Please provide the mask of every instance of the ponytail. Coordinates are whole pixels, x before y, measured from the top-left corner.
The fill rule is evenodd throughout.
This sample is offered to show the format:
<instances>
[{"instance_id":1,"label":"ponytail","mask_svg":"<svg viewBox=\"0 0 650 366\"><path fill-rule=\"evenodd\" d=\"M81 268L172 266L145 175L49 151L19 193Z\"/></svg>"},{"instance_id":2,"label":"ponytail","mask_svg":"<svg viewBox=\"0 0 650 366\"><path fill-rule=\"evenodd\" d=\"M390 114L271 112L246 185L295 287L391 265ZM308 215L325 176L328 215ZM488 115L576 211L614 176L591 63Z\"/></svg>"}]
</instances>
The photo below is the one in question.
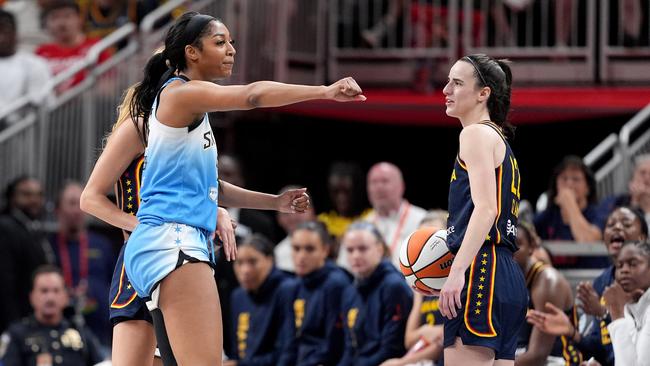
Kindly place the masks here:
<instances>
[{"instance_id":1,"label":"ponytail","mask_svg":"<svg viewBox=\"0 0 650 366\"><path fill-rule=\"evenodd\" d=\"M164 52L154 54L147 63L144 69L144 79L135 88L132 102L129 109L131 118L136 124L138 119L142 119L144 132L143 137L146 144L148 132L148 119L152 109L152 106L158 92L159 84L162 77L169 69L165 63Z\"/></svg>"}]
</instances>

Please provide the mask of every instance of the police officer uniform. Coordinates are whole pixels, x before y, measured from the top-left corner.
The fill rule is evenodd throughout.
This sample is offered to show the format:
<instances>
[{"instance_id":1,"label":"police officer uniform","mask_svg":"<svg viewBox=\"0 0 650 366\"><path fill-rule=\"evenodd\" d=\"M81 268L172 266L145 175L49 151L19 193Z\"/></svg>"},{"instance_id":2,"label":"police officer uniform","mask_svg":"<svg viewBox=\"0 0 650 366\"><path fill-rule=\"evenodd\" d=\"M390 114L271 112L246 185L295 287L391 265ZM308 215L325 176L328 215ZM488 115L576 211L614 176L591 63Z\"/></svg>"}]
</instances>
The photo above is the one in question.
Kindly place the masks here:
<instances>
[{"instance_id":1,"label":"police officer uniform","mask_svg":"<svg viewBox=\"0 0 650 366\"><path fill-rule=\"evenodd\" d=\"M95 337L86 329L78 330L65 318L56 326L51 326L39 323L33 315L18 321L13 323L0 339L0 355L3 366L53 366L57 365L70 366L95 365L103 360Z\"/></svg>"}]
</instances>

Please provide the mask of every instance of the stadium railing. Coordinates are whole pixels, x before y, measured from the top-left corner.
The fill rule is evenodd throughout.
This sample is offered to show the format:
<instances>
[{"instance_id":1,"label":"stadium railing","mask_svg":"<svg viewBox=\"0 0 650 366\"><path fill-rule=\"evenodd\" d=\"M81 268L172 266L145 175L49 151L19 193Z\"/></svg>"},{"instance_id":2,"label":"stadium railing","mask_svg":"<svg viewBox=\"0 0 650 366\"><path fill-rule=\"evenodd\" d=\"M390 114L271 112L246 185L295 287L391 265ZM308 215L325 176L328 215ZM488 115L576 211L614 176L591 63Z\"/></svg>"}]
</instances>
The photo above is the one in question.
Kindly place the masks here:
<instances>
[{"instance_id":1,"label":"stadium railing","mask_svg":"<svg viewBox=\"0 0 650 366\"><path fill-rule=\"evenodd\" d=\"M629 2L624 1L601 0L600 4L601 8L600 29L599 77L602 82L618 82L647 83L650 79L650 65L647 61L650 57L650 13L650 5L643 6L641 1L632 2L628 4L637 4L641 8L630 10L638 13L632 15L640 17L640 33L637 39L625 35L623 18L627 22L633 22L630 16L622 14L626 11L622 8Z\"/></svg>"}]
</instances>

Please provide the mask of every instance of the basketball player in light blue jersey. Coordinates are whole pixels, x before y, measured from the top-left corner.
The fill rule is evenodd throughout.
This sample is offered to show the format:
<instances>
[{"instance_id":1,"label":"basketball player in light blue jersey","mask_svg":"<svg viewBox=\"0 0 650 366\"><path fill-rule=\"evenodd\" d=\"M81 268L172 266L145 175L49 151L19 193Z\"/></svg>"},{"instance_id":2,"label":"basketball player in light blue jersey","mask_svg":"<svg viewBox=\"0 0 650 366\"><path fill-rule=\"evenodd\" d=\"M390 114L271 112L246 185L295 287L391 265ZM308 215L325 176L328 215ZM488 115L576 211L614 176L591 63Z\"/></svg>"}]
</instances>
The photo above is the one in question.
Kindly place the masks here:
<instances>
[{"instance_id":1,"label":"basketball player in light blue jersey","mask_svg":"<svg viewBox=\"0 0 650 366\"><path fill-rule=\"evenodd\" d=\"M123 101L118 109L119 115L113 129L85 187L80 203L83 210L123 230L125 241L139 222L135 216L139 209L144 153L146 142L141 118L136 125L130 117L129 108L135 86L131 86L125 93ZM143 300L138 297L129 280L123 266L124 246L120 252L111 284L110 305L110 319L113 326L112 351L112 360L115 365L132 365L137 366L155 364L160 365L162 360L153 358L156 342L151 317ZM252 208L277 210L287 213L292 211L301 212L310 202L303 189L291 189L272 199L273 206L256 206ZM252 199L260 193L237 188L224 181L219 182L229 194L220 196L233 207L253 203L264 203L264 200ZM234 242L234 232L228 212L224 208L219 208L217 222L217 235L226 243ZM106 193L115 185L117 206L108 199ZM160 348L161 353L172 354L170 349ZM295 209L291 207L292 203L296 205Z\"/></svg>"},{"instance_id":2,"label":"basketball player in light blue jersey","mask_svg":"<svg viewBox=\"0 0 650 366\"><path fill-rule=\"evenodd\" d=\"M163 359L164 364L199 365L221 365L222 349L222 325L217 289L212 274L213 253L208 241L215 229L217 202L220 195L224 206L231 205L225 198L232 195L233 186L219 186L217 180L215 140L206 113L213 111L243 110L259 107L272 107L316 99L326 99L345 102L366 100L353 78L345 78L329 86L301 86L265 81L239 86L221 86L212 82L232 75L235 51L230 33L223 23L209 16L196 13L186 13L177 20L167 33L164 52L152 56L145 68L145 77L136 89L131 109L132 119L143 118L149 129L141 194L141 204L137 216L140 223L131 236L125 252L125 263L127 274L139 295L148 299L147 305L153 315L158 344L169 343L176 359ZM259 194L241 207L261 206L272 207L273 196ZM234 259L236 253L233 244L224 247L227 259Z\"/></svg>"},{"instance_id":3,"label":"basketball player in light blue jersey","mask_svg":"<svg viewBox=\"0 0 650 366\"><path fill-rule=\"evenodd\" d=\"M528 297L523 274L512 257L517 248L516 243L520 179L517 161L509 145L507 137L512 137L514 128L506 121L510 106L512 76L508 63L479 54L466 56L458 60L449 71L448 81L443 90L446 103L446 114L459 119L463 127L459 137L459 149L450 181L447 245L455 257L448 278L440 292L439 306L442 315L446 317L444 328L444 357L446 365L513 365L519 330L525 320Z\"/></svg>"}]
</instances>

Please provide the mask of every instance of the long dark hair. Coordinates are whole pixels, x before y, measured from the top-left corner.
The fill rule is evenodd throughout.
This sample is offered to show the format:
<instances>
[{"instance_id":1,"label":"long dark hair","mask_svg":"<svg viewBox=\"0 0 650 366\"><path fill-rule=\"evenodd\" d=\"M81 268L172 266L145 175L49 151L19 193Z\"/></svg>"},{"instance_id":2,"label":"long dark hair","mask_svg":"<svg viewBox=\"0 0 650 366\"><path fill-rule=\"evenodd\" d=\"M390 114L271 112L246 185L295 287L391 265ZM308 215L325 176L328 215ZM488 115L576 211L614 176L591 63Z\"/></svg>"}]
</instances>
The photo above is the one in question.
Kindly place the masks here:
<instances>
[{"instance_id":1,"label":"long dark hair","mask_svg":"<svg viewBox=\"0 0 650 366\"><path fill-rule=\"evenodd\" d=\"M593 204L597 202L597 190L596 181L593 173L579 156L569 155L564 158L554 169L549 182L548 194L549 202L550 204L555 205L554 200L558 192L557 189L557 177L568 168L575 168L581 171L585 177L586 182L588 186L589 192L587 197L587 201L589 204Z\"/></svg>"},{"instance_id":2,"label":"long dark hair","mask_svg":"<svg viewBox=\"0 0 650 366\"><path fill-rule=\"evenodd\" d=\"M510 110L511 96L512 73L509 65L510 61L503 59L498 60L490 57L484 54L472 54L459 59L469 63L474 67L474 74L478 88L488 87L492 90L487 101L487 106L490 117L492 121L501 127L505 135L510 139L514 138L515 127L507 121L507 117Z\"/></svg>"},{"instance_id":3,"label":"long dark hair","mask_svg":"<svg viewBox=\"0 0 650 366\"><path fill-rule=\"evenodd\" d=\"M255 233L257 234L252 234L244 238L241 242L237 243L238 248L249 246L257 251L266 257L273 259L274 253L274 245L269 239L262 235Z\"/></svg>"},{"instance_id":4,"label":"long dark hair","mask_svg":"<svg viewBox=\"0 0 650 366\"><path fill-rule=\"evenodd\" d=\"M185 55L185 46L190 45L202 50L201 40L210 30L209 24L213 21L221 21L213 17L195 12L187 12L177 19L173 26L168 31L165 38L165 47L163 52L154 54L148 61L144 69L144 78L135 89L132 103L129 108L131 118L136 125L139 118L143 120L144 139L146 143L148 132L148 118L152 111L152 105L161 86L178 71L184 71L187 66Z\"/></svg>"}]
</instances>

